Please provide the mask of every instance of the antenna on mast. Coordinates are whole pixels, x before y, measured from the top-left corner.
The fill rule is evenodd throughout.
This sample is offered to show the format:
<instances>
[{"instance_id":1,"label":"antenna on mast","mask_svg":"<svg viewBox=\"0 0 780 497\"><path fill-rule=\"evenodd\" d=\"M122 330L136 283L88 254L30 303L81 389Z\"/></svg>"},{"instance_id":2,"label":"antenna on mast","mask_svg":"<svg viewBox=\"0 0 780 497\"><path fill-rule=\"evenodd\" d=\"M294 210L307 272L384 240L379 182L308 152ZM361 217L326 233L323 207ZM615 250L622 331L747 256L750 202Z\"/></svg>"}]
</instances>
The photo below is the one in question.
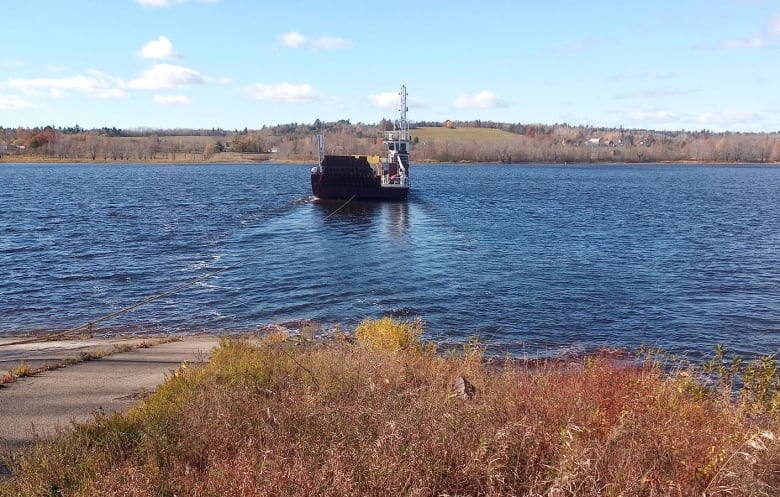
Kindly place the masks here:
<instances>
[{"instance_id":1,"label":"antenna on mast","mask_svg":"<svg viewBox=\"0 0 780 497\"><path fill-rule=\"evenodd\" d=\"M400 107L399 132L399 140L404 141L408 141L409 137L408 131L407 110L408 112L407 101L407 94L405 85L402 85L400 93L401 98Z\"/></svg>"}]
</instances>

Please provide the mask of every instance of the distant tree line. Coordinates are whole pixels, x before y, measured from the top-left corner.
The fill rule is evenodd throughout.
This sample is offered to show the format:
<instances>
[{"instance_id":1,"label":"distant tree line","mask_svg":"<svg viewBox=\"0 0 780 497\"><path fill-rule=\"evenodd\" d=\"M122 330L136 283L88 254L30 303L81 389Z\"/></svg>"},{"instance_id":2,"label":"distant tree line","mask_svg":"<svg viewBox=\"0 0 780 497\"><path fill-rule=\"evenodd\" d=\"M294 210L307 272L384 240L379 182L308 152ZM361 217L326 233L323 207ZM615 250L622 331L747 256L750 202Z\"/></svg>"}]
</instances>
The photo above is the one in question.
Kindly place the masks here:
<instances>
[{"instance_id":1,"label":"distant tree line","mask_svg":"<svg viewBox=\"0 0 780 497\"><path fill-rule=\"evenodd\" d=\"M509 123L476 120L455 122L419 121L415 127L486 128L505 131L503 138L492 140L465 139L456 134L421 141L412 128L414 162L498 162L507 163L530 162L690 162L723 163L733 162L756 163L780 162L780 134L697 131L662 131L582 126ZM89 161L210 160L217 154L228 152L254 155L262 159L314 161L317 155L315 134L325 134L327 153L360 154L377 154L382 152L382 132L393 128L392 120L383 119L377 124L352 123L348 120L325 122L318 119L311 123L286 123L253 130L193 129L120 129L114 128L84 129L77 125L69 127L0 128L0 155L22 155L59 160Z\"/></svg>"}]
</instances>

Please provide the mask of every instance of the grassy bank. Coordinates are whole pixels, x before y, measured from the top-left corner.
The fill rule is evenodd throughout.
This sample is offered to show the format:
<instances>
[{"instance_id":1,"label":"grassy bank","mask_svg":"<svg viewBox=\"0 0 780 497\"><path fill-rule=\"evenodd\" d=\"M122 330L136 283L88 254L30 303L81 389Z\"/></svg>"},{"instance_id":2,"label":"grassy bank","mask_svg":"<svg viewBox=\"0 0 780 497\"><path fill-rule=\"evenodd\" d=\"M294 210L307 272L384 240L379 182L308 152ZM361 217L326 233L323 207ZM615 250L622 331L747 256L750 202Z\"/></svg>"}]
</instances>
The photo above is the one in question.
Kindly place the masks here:
<instances>
[{"instance_id":1,"label":"grassy bank","mask_svg":"<svg viewBox=\"0 0 780 497\"><path fill-rule=\"evenodd\" d=\"M201 368L182 367L145 403L126 415L97 416L94 422L9 461L15 476L0 483L0 495L45 496L119 495L125 496L222 495L579 495L649 496L654 495L776 495L780 487L780 422L776 414L777 380L769 359L744 365L730 359L722 348L703 369L679 369L671 374L650 354L641 362L594 356L575 361L527 364L511 360L486 360L478 342L466 343L458 353L438 353L420 340L422 329L420 322L400 323L387 319L363 322L352 336L305 343L277 333L256 342L224 340L208 365ZM743 388L733 388L738 374ZM705 372L715 383L703 383Z\"/></svg>"}]
</instances>

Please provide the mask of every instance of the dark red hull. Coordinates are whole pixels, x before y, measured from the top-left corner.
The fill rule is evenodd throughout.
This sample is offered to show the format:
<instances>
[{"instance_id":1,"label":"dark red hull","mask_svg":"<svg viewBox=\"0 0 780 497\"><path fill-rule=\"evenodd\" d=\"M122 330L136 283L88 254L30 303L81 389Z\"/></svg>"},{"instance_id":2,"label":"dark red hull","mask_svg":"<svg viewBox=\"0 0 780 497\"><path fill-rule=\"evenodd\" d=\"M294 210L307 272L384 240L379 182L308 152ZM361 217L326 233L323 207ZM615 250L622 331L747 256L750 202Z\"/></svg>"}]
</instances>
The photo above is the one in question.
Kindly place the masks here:
<instances>
[{"instance_id":1,"label":"dark red hull","mask_svg":"<svg viewBox=\"0 0 780 497\"><path fill-rule=\"evenodd\" d=\"M381 177L369 163L365 156L326 156L322 162L319 169L314 169L311 175L312 192L314 196L323 199L385 200L403 201L407 199L409 187L396 184L383 185Z\"/></svg>"}]
</instances>

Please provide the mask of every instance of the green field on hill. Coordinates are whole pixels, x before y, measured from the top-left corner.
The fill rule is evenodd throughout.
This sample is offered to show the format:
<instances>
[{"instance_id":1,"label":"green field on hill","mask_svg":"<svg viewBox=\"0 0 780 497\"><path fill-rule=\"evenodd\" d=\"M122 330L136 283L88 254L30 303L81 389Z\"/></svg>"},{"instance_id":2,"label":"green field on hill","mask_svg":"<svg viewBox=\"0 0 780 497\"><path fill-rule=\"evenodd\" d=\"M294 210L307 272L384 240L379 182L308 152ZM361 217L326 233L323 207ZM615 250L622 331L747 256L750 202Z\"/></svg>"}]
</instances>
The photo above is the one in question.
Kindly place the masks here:
<instances>
[{"instance_id":1,"label":"green field on hill","mask_svg":"<svg viewBox=\"0 0 780 497\"><path fill-rule=\"evenodd\" d=\"M422 142L449 139L455 139L464 141L483 142L500 141L517 138L517 135L499 129L487 128L474 128L470 127L466 128L424 127L410 129L410 133L413 138L417 138Z\"/></svg>"}]
</instances>

